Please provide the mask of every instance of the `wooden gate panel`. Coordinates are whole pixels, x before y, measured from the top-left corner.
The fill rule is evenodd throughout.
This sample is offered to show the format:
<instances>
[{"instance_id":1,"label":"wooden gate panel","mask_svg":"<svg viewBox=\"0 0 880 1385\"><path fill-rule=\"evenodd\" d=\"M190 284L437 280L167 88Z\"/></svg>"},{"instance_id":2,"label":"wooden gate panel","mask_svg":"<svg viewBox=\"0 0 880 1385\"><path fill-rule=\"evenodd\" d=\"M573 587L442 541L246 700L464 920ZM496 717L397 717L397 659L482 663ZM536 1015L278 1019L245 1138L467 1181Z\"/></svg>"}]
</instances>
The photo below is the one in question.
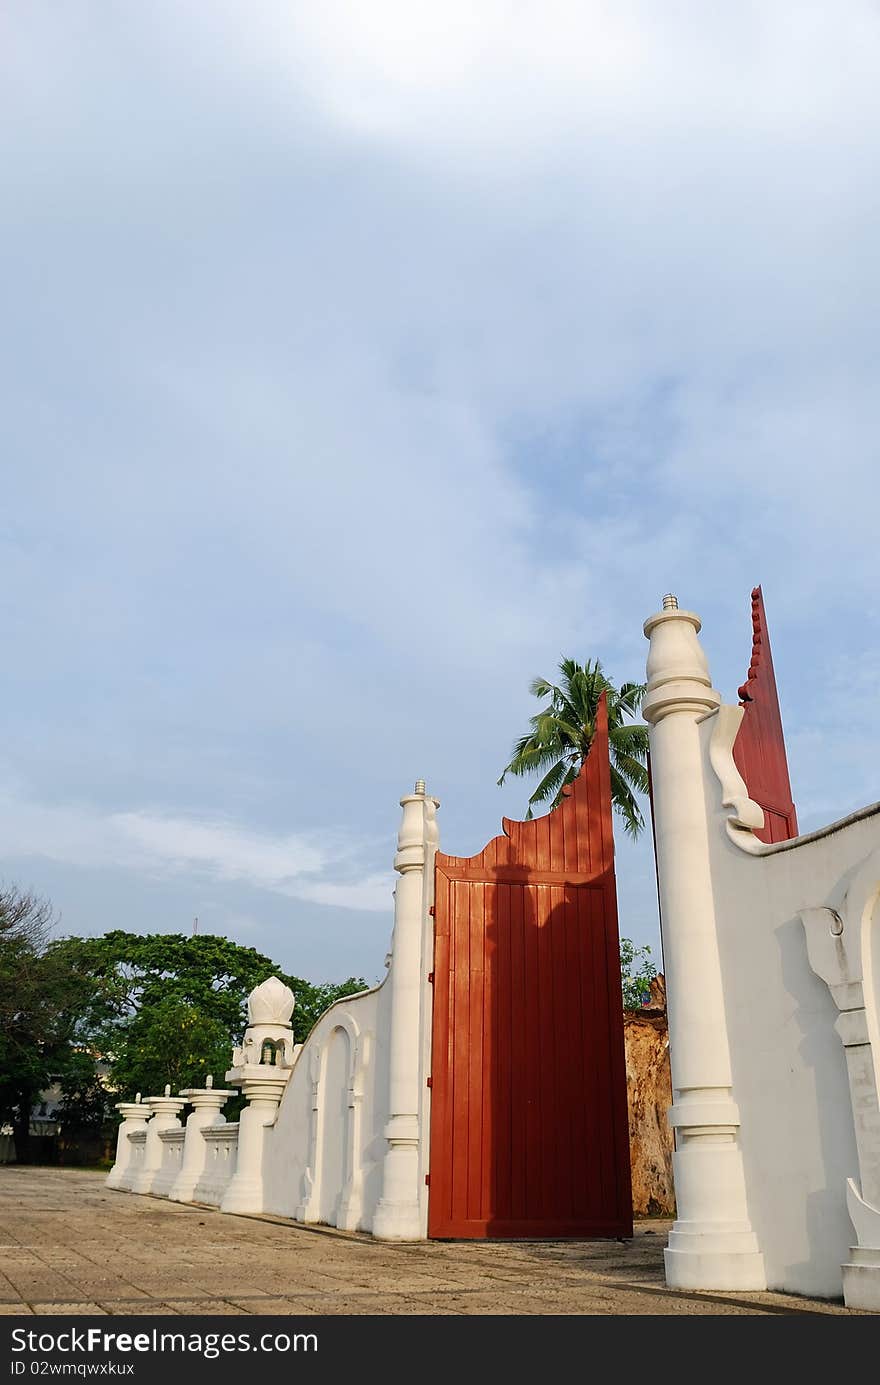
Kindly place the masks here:
<instances>
[{"instance_id":1,"label":"wooden gate panel","mask_svg":"<svg viewBox=\"0 0 880 1385\"><path fill-rule=\"evenodd\" d=\"M429 1235L452 1237L590 1235L629 1235L632 1231L626 1093L606 720L603 702L589 758L558 810L527 824L504 821L505 836L494 839L478 856L467 859L438 855L436 868L433 1050Z\"/></svg>"}]
</instances>

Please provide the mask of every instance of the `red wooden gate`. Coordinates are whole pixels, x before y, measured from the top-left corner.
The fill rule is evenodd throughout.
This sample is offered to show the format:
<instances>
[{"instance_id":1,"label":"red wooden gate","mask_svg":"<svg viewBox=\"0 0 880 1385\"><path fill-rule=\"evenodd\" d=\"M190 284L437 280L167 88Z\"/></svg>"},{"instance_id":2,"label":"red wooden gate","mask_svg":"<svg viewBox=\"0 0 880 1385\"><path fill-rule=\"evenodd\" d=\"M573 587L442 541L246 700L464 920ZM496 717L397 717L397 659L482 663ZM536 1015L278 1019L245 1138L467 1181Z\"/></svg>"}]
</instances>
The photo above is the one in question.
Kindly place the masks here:
<instances>
[{"instance_id":1,"label":"red wooden gate","mask_svg":"<svg viewBox=\"0 0 880 1385\"><path fill-rule=\"evenodd\" d=\"M436 883L429 1236L450 1238L632 1235L632 1212L618 932L613 856L607 716L603 698L590 754L562 804L546 816L529 822L503 821L504 833L472 859L437 855Z\"/></svg>"},{"instance_id":2,"label":"red wooden gate","mask_svg":"<svg viewBox=\"0 0 880 1385\"><path fill-rule=\"evenodd\" d=\"M781 716L761 587L757 586L751 593L753 634L751 659L745 683L738 690L744 715L733 749L734 760L746 784L750 798L764 810L765 826L755 834L766 843L790 840L798 835L797 817L791 790Z\"/></svg>"}]
</instances>

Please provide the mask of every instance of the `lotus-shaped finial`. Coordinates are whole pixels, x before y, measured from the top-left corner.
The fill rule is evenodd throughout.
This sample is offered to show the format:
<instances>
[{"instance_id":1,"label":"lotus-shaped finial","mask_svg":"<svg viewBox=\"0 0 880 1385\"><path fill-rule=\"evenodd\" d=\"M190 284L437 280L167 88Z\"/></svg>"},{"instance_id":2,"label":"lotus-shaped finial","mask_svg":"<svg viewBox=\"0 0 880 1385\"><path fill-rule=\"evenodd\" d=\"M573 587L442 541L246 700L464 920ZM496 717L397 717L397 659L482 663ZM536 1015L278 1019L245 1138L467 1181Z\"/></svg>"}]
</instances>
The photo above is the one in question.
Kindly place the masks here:
<instances>
[{"instance_id":1,"label":"lotus-shaped finial","mask_svg":"<svg viewBox=\"0 0 880 1385\"><path fill-rule=\"evenodd\" d=\"M282 1025L289 1025L295 1002L294 993L279 978L273 975L254 989L248 996L248 1015L249 1025L271 1024Z\"/></svg>"}]
</instances>

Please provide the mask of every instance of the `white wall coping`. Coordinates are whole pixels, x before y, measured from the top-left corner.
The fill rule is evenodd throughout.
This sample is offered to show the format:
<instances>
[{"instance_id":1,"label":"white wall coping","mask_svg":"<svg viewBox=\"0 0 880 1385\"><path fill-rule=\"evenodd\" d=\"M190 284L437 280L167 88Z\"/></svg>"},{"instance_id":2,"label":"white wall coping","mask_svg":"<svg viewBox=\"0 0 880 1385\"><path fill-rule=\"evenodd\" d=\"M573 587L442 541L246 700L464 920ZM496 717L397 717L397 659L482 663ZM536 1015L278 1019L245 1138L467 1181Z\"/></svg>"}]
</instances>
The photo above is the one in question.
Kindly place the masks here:
<instances>
[{"instance_id":1,"label":"white wall coping","mask_svg":"<svg viewBox=\"0 0 880 1385\"><path fill-rule=\"evenodd\" d=\"M857 810L834 822L825 826L791 839L774 843L763 843L756 840L755 849L750 853L757 857L764 857L796 849L800 847L829 837L853 824L880 814L880 802L876 802Z\"/></svg>"},{"instance_id":2,"label":"white wall coping","mask_svg":"<svg viewBox=\"0 0 880 1385\"><path fill-rule=\"evenodd\" d=\"M237 1140L239 1128L239 1122L227 1122L221 1125L201 1127L201 1135L207 1141L220 1143L225 1141L230 1143Z\"/></svg>"},{"instance_id":3,"label":"white wall coping","mask_svg":"<svg viewBox=\"0 0 880 1385\"><path fill-rule=\"evenodd\" d=\"M339 998L330 1004L320 1015L308 1032L305 1038L297 1047L297 1053L294 1062L294 1066L300 1055L304 1050L312 1036L318 1027L334 1009L355 1000L379 992L388 980L388 974L382 980L375 985Z\"/></svg>"}]
</instances>

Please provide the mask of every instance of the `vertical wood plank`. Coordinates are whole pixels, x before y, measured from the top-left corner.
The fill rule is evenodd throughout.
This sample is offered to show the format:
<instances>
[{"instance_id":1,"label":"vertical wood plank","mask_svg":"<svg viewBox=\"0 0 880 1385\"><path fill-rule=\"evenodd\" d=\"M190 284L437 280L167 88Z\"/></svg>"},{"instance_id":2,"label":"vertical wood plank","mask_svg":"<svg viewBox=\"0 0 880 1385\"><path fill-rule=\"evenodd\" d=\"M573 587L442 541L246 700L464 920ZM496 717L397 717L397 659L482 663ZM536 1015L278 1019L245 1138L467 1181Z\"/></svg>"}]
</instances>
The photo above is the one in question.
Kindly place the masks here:
<instances>
[{"instance_id":1,"label":"vertical wood plank","mask_svg":"<svg viewBox=\"0 0 880 1385\"><path fill-rule=\"evenodd\" d=\"M576 1220L589 1214L586 1114L587 1095L584 1045L582 1037L582 953L578 904L579 892L570 888L566 892L564 943L564 964L568 987L567 1022L564 1039L570 1069L569 1076L569 1140L568 1155L572 1170L572 1217Z\"/></svg>"},{"instance_id":2,"label":"vertical wood plank","mask_svg":"<svg viewBox=\"0 0 880 1385\"><path fill-rule=\"evenodd\" d=\"M468 913L469 985L465 1018L468 1037L467 1126L468 1160L466 1187L466 1216L468 1220L480 1220L482 1138L481 1125L483 1079L483 1013L484 885L469 884L464 887L467 893L469 905Z\"/></svg>"},{"instance_id":3,"label":"vertical wood plank","mask_svg":"<svg viewBox=\"0 0 880 1385\"><path fill-rule=\"evenodd\" d=\"M494 1185L494 1154L496 1143L495 1123L498 1111L496 1094L498 1058L495 1043L498 998L495 977L498 925L498 886L493 883L484 887L482 930L482 964L483 988L481 1012L482 1043L480 1129L481 1144L480 1161L480 1218L488 1222L493 1217L495 1208Z\"/></svg>"},{"instance_id":4,"label":"vertical wood plank","mask_svg":"<svg viewBox=\"0 0 880 1385\"><path fill-rule=\"evenodd\" d=\"M454 1050L451 1100L452 1104L452 1206L454 1219L467 1207L469 1151L468 1145L469 1115L468 1105L470 1068L469 1017L470 968L469 961L469 886L456 881L452 888L452 902L454 963L453 1046Z\"/></svg>"},{"instance_id":5,"label":"vertical wood plank","mask_svg":"<svg viewBox=\"0 0 880 1385\"><path fill-rule=\"evenodd\" d=\"M494 954L492 988L494 1022L494 1111L493 1132L494 1148L491 1217L513 1219L512 1168L511 1074L512 1058L512 998L511 885L499 884L495 891L496 948Z\"/></svg>"},{"instance_id":6,"label":"vertical wood plank","mask_svg":"<svg viewBox=\"0 0 880 1385\"><path fill-rule=\"evenodd\" d=\"M525 1076L523 1092L524 1113L525 1201L528 1215L540 1218L543 1214L543 1196L541 1042L540 1002L542 982L539 960L538 930L536 914L535 887L526 885L523 889L523 933L525 978L523 1018L525 1045Z\"/></svg>"},{"instance_id":7,"label":"vertical wood plank","mask_svg":"<svg viewBox=\"0 0 880 1385\"><path fill-rule=\"evenodd\" d=\"M569 1043L569 1022L573 997L572 977L568 974L566 952L566 892L563 886L555 886L550 889L550 909L548 925L553 984L551 1025L555 1087L555 1152L556 1182L552 1199L554 1214L569 1220L573 1214L573 1170L571 1139L571 1108L579 1099L572 1082L572 1054Z\"/></svg>"},{"instance_id":8,"label":"vertical wood plank","mask_svg":"<svg viewBox=\"0 0 880 1385\"><path fill-rule=\"evenodd\" d=\"M511 1106L511 1188L510 1211L512 1220L521 1222L526 1219L528 1206L527 1135L528 1111L527 1086L525 905L525 889L520 885L508 886L510 893L510 1016L511 1038L510 1102Z\"/></svg>"},{"instance_id":9,"label":"vertical wood plank","mask_svg":"<svg viewBox=\"0 0 880 1385\"><path fill-rule=\"evenodd\" d=\"M565 864L564 845L564 820L567 815L558 811L551 811L545 818L549 834L548 857L548 868L556 870L563 869Z\"/></svg>"}]
</instances>

